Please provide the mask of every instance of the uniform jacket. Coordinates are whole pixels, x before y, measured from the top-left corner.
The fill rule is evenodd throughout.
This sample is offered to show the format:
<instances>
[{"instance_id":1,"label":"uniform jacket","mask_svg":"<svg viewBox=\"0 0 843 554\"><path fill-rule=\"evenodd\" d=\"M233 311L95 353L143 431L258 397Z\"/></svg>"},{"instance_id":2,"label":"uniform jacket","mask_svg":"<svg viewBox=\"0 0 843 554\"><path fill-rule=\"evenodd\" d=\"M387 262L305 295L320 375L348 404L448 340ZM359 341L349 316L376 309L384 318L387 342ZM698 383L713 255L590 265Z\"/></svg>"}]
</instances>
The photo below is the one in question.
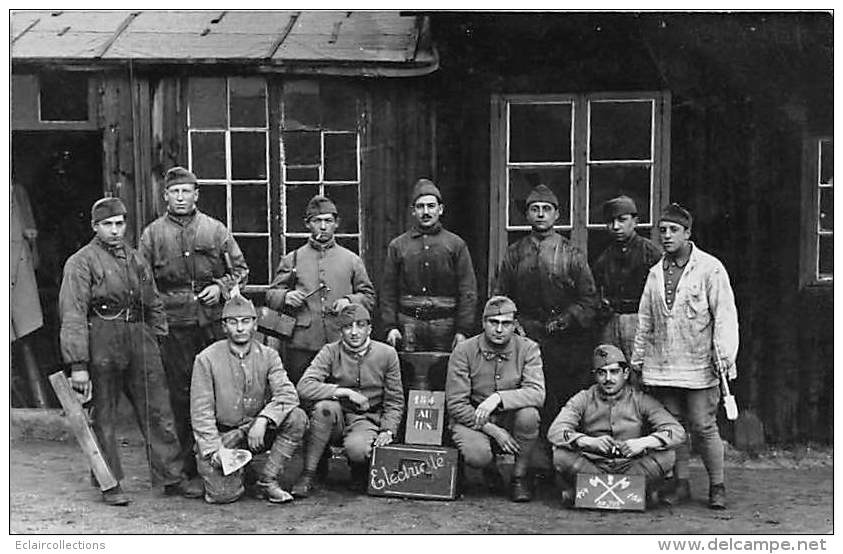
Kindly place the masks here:
<instances>
[{"instance_id":1,"label":"uniform jacket","mask_svg":"<svg viewBox=\"0 0 843 554\"><path fill-rule=\"evenodd\" d=\"M503 349L494 348L481 333L457 345L449 358L446 381L446 405L451 422L459 423L469 427L474 427L474 411L479 404L496 392L500 395L502 402L499 409L506 411L526 407L542 408L545 398L545 386L539 345L530 339L515 335Z\"/></svg>"},{"instance_id":2,"label":"uniform jacket","mask_svg":"<svg viewBox=\"0 0 843 554\"><path fill-rule=\"evenodd\" d=\"M635 313L642 294L649 270L661 258L661 253L657 246L650 240L634 233L626 243L613 242L601 254L593 266L593 274L598 291L609 301L616 311L623 313Z\"/></svg>"},{"instance_id":3,"label":"uniform jacket","mask_svg":"<svg viewBox=\"0 0 843 554\"><path fill-rule=\"evenodd\" d=\"M581 436L597 437L607 435L617 440L622 441L649 436L656 438L661 444L661 449L669 449L680 445L685 439L685 432L681 424L654 398L628 385L614 398L606 396L597 384L572 396L559 413L549 428L547 438L552 445L573 450L578 450L573 443ZM588 456L594 453L584 452Z\"/></svg>"},{"instance_id":4,"label":"uniform jacket","mask_svg":"<svg viewBox=\"0 0 843 554\"><path fill-rule=\"evenodd\" d=\"M35 234L36 230L34 217L26 190L21 186L13 185L11 197L10 224L10 313L11 317L10 340L13 341L38 329L43 325L43 319L35 272L35 262L24 234L25 231Z\"/></svg>"},{"instance_id":5,"label":"uniform jacket","mask_svg":"<svg viewBox=\"0 0 843 554\"><path fill-rule=\"evenodd\" d=\"M336 316L330 309L338 298L347 297L351 302L360 304L372 312L375 292L361 258L332 240L323 245L312 239L297 250L294 272L293 253L286 254L282 259L277 272L266 294L266 302L270 308L280 311L284 308L287 291L295 289L308 293L313 291L323 282L330 290L323 290L307 298L306 305L295 311L296 325L293 336L287 344L294 348L317 351L324 345L339 339L340 334Z\"/></svg>"},{"instance_id":6,"label":"uniform jacket","mask_svg":"<svg viewBox=\"0 0 843 554\"><path fill-rule=\"evenodd\" d=\"M121 248L109 247L95 237L66 261L59 296L59 307L61 320L60 337L62 357L67 364L90 362L89 333L89 316L95 311L104 314L114 314L128 308L142 314L143 320L156 335L167 335L168 327L165 312L149 267L138 252L126 245Z\"/></svg>"},{"instance_id":7,"label":"uniform jacket","mask_svg":"<svg viewBox=\"0 0 843 554\"><path fill-rule=\"evenodd\" d=\"M689 259L678 283L672 309L668 310L664 293L664 273L661 261L650 269L638 311L638 323L631 363L643 362L643 380L646 385L701 389L718 385L720 371L729 371L731 378L736 377L735 362L739 346L738 320L734 297L727 272L719 260L692 244L692 249Z\"/></svg>"},{"instance_id":8,"label":"uniform jacket","mask_svg":"<svg viewBox=\"0 0 843 554\"><path fill-rule=\"evenodd\" d=\"M242 253L234 238L223 223L197 210L193 217L177 218L165 213L146 227L141 236L139 249L152 268L171 326L214 325L220 318L224 300L213 306L204 306L194 296L210 284L217 283L226 295L234 285L246 283L249 271ZM226 268L224 253L228 253L233 267L233 273Z\"/></svg>"},{"instance_id":9,"label":"uniform jacket","mask_svg":"<svg viewBox=\"0 0 843 554\"><path fill-rule=\"evenodd\" d=\"M242 358L229 347L228 339L214 342L195 357L190 394L190 409L192 426L198 447L203 456L216 452L222 445L220 427L231 428L243 425L254 417L263 416L278 425L286 418L287 414L300 404L294 386L287 376L278 353L273 349L253 341L248 352Z\"/></svg>"},{"instance_id":10,"label":"uniform jacket","mask_svg":"<svg viewBox=\"0 0 843 554\"><path fill-rule=\"evenodd\" d=\"M552 319L562 319L571 324L577 324L582 328L590 327L597 305L597 296L594 281L585 257L579 249L570 244L566 238L555 232L541 240L534 232L508 247L493 286L493 294L509 296L516 302L521 319L538 320L543 324Z\"/></svg>"},{"instance_id":11,"label":"uniform jacket","mask_svg":"<svg viewBox=\"0 0 843 554\"><path fill-rule=\"evenodd\" d=\"M457 235L445 229L438 223L430 230L424 230L416 226L391 241L388 247L381 291L381 316L386 329L398 328L399 296L406 295L429 297L445 297L456 301L455 318L456 331L468 335L473 331L477 296L476 279L469 251L464 241Z\"/></svg>"},{"instance_id":12,"label":"uniform jacket","mask_svg":"<svg viewBox=\"0 0 843 554\"><path fill-rule=\"evenodd\" d=\"M398 356L396 350L387 344L372 340L368 348L362 354L349 351L340 340L326 345L320 350L298 382L297 389L302 400L314 402L321 400L333 399L338 388L348 388L363 394L369 401L370 407L365 416L379 425L382 431L391 431L396 436L404 408L404 397Z\"/></svg>"}]
</instances>

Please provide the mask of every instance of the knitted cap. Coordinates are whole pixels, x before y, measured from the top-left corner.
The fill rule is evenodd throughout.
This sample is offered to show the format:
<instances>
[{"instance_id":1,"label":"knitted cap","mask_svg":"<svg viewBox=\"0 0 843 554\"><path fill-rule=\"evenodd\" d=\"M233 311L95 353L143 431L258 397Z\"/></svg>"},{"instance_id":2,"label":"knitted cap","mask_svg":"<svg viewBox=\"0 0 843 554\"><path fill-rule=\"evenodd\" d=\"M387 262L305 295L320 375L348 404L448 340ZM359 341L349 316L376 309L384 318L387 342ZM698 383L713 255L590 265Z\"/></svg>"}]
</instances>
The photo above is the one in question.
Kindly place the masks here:
<instances>
[{"instance_id":1,"label":"knitted cap","mask_svg":"<svg viewBox=\"0 0 843 554\"><path fill-rule=\"evenodd\" d=\"M484 318L512 313L517 313L517 307L513 300L505 296L493 296L486 303L482 316Z\"/></svg>"},{"instance_id":2,"label":"knitted cap","mask_svg":"<svg viewBox=\"0 0 843 554\"><path fill-rule=\"evenodd\" d=\"M331 214L337 217L337 208L333 201L324 196L316 195L308 202L305 213L305 221L315 216L323 214Z\"/></svg>"},{"instance_id":3,"label":"knitted cap","mask_svg":"<svg viewBox=\"0 0 843 554\"><path fill-rule=\"evenodd\" d=\"M528 208L532 203L539 202L544 202L552 204L558 209L559 202L557 197L550 188L543 184L540 184L531 191L526 200L525 206Z\"/></svg>"},{"instance_id":4,"label":"knitted cap","mask_svg":"<svg viewBox=\"0 0 843 554\"><path fill-rule=\"evenodd\" d=\"M190 184L197 185L197 178L193 173L184 168L179 166L175 166L167 171L165 175L165 188L180 184Z\"/></svg>"},{"instance_id":5,"label":"knitted cap","mask_svg":"<svg viewBox=\"0 0 843 554\"><path fill-rule=\"evenodd\" d=\"M415 183L412 193L412 202L414 203L420 196L431 195L435 196L441 204L442 198L439 188L430 180L422 178Z\"/></svg>"},{"instance_id":6,"label":"knitted cap","mask_svg":"<svg viewBox=\"0 0 843 554\"><path fill-rule=\"evenodd\" d=\"M637 215L637 208L633 200L629 197L625 195L621 195L605 202L603 206L603 212L605 220L610 222L615 218L625 214Z\"/></svg>"},{"instance_id":7,"label":"knitted cap","mask_svg":"<svg viewBox=\"0 0 843 554\"><path fill-rule=\"evenodd\" d=\"M692 225L692 216L688 210L676 203L672 203L664 208L660 217L660 221L667 222L672 222L681 225L687 229L690 229Z\"/></svg>"},{"instance_id":8,"label":"knitted cap","mask_svg":"<svg viewBox=\"0 0 843 554\"><path fill-rule=\"evenodd\" d=\"M601 344L594 349L593 356L593 369L595 370L616 363L627 364L627 360L621 350L616 346L609 344Z\"/></svg>"},{"instance_id":9,"label":"knitted cap","mask_svg":"<svg viewBox=\"0 0 843 554\"><path fill-rule=\"evenodd\" d=\"M91 211L91 217L92 223L96 223L110 217L127 214L126 208L122 201L116 197L106 197L98 200L93 204Z\"/></svg>"},{"instance_id":10,"label":"knitted cap","mask_svg":"<svg viewBox=\"0 0 843 554\"><path fill-rule=\"evenodd\" d=\"M257 312L252 302L239 294L236 294L229 299L225 304L222 311L222 319L233 317L257 317Z\"/></svg>"},{"instance_id":11,"label":"knitted cap","mask_svg":"<svg viewBox=\"0 0 843 554\"><path fill-rule=\"evenodd\" d=\"M371 317L369 312L363 305L352 303L343 308L338 317L338 322L341 328L350 325L356 321L362 321L371 322Z\"/></svg>"}]
</instances>

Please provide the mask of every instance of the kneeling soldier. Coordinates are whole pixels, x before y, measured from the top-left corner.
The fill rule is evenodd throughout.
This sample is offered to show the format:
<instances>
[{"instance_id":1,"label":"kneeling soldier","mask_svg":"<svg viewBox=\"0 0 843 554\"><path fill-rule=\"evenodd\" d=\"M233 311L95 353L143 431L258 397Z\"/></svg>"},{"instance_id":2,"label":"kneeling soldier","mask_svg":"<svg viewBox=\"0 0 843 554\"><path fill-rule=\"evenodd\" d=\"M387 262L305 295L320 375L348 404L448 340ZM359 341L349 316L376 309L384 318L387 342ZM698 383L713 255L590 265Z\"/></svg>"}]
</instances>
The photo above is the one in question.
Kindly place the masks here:
<instances>
[{"instance_id":1,"label":"kneeling soldier","mask_svg":"<svg viewBox=\"0 0 843 554\"><path fill-rule=\"evenodd\" d=\"M389 345L370 339L371 329L370 314L361 304L350 304L342 309L339 318L341 340L324 345L302 376L297 386L302 401L313 402L310 427L305 443L303 472L292 491L295 496L306 497L313 491L315 473L321 456L329 442L342 440L351 468L351 489L361 492L365 489L368 464L373 446L385 446L393 441L403 414L404 401L399 362L396 350Z\"/></svg>"},{"instance_id":2,"label":"kneeling soldier","mask_svg":"<svg viewBox=\"0 0 843 554\"><path fill-rule=\"evenodd\" d=\"M630 368L622 352L616 346L603 344L595 349L593 357L593 373L597 383L573 396L561 410L548 430L548 439L554 448L553 463L563 482L562 498L563 504L571 504L574 498L573 484L578 473L598 474L605 473L642 475L646 478L649 502L655 504L656 492L667 471L672 468L675 458L674 449L685 440L685 433L682 427L659 401L628 384Z\"/></svg>"},{"instance_id":3,"label":"kneeling soldier","mask_svg":"<svg viewBox=\"0 0 843 554\"><path fill-rule=\"evenodd\" d=\"M488 300L483 313L483 333L458 344L450 357L446 385L446 400L453 439L469 467L483 468L490 485L497 486L501 478L494 465L494 457L491 439L495 441L496 449L515 456L510 496L516 503L532 500L532 490L527 476L530 454L538 439L540 418L539 412L545 400L545 385L539 346L534 341L514 334L516 322L516 304L505 296L495 296Z\"/></svg>"},{"instance_id":4,"label":"kneeling soldier","mask_svg":"<svg viewBox=\"0 0 843 554\"><path fill-rule=\"evenodd\" d=\"M269 502L280 503L292 500L292 496L281 488L277 479L284 471L285 465L300 445L307 426L307 418L299 403L295 388L287 376L278 353L272 348L262 345L253 339L256 327L256 310L251 302L238 294L225 303L222 313L223 326L227 338L216 342L199 353L195 360L190 391L191 420L198 451L196 458L198 471L204 482L206 501L210 503L228 503L239 499L244 493L244 472L242 468L227 476L223 474L220 449L247 447L254 452L262 452L269 448L268 459L259 474L258 489Z\"/></svg>"}]
</instances>

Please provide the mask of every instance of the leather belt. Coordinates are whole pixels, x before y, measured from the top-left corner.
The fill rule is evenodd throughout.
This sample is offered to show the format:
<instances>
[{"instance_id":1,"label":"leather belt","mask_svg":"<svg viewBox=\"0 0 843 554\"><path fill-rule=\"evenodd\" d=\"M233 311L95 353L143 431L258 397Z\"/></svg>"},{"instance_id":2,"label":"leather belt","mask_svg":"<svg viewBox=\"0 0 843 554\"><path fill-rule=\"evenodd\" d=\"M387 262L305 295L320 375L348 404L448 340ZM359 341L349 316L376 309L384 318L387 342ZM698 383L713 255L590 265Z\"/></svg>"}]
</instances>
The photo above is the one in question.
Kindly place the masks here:
<instances>
[{"instance_id":1,"label":"leather belt","mask_svg":"<svg viewBox=\"0 0 843 554\"><path fill-rule=\"evenodd\" d=\"M420 320L426 320L450 318L454 316L456 310L452 308L448 308L429 306L423 306L409 307L399 306L399 312L410 317Z\"/></svg>"},{"instance_id":2,"label":"leather belt","mask_svg":"<svg viewBox=\"0 0 843 554\"><path fill-rule=\"evenodd\" d=\"M102 305L100 306L93 306L91 309L91 315L95 316L107 321L119 320L129 322L138 322L142 321L142 310L137 307L125 307L121 308L112 306Z\"/></svg>"},{"instance_id":3,"label":"leather belt","mask_svg":"<svg viewBox=\"0 0 843 554\"><path fill-rule=\"evenodd\" d=\"M613 311L619 314L630 314L638 312L639 304L639 300L610 300L610 304Z\"/></svg>"}]
</instances>

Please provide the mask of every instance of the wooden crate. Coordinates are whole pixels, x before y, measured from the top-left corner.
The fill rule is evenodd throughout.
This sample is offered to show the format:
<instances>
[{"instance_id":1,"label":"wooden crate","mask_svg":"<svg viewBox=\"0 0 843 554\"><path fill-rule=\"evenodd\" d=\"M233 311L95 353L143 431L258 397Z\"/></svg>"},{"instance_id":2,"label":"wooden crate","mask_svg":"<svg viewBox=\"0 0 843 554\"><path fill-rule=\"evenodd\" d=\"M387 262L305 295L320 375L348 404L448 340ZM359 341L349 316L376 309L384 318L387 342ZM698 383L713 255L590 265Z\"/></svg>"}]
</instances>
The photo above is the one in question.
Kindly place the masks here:
<instances>
[{"instance_id":1,"label":"wooden crate","mask_svg":"<svg viewBox=\"0 0 843 554\"><path fill-rule=\"evenodd\" d=\"M377 496L390 496L425 499L453 500L456 496L458 465L458 452L455 448L436 446L406 445L390 445L374 448L369 473L368 493Z\"/></svg>"}]
</instances>

